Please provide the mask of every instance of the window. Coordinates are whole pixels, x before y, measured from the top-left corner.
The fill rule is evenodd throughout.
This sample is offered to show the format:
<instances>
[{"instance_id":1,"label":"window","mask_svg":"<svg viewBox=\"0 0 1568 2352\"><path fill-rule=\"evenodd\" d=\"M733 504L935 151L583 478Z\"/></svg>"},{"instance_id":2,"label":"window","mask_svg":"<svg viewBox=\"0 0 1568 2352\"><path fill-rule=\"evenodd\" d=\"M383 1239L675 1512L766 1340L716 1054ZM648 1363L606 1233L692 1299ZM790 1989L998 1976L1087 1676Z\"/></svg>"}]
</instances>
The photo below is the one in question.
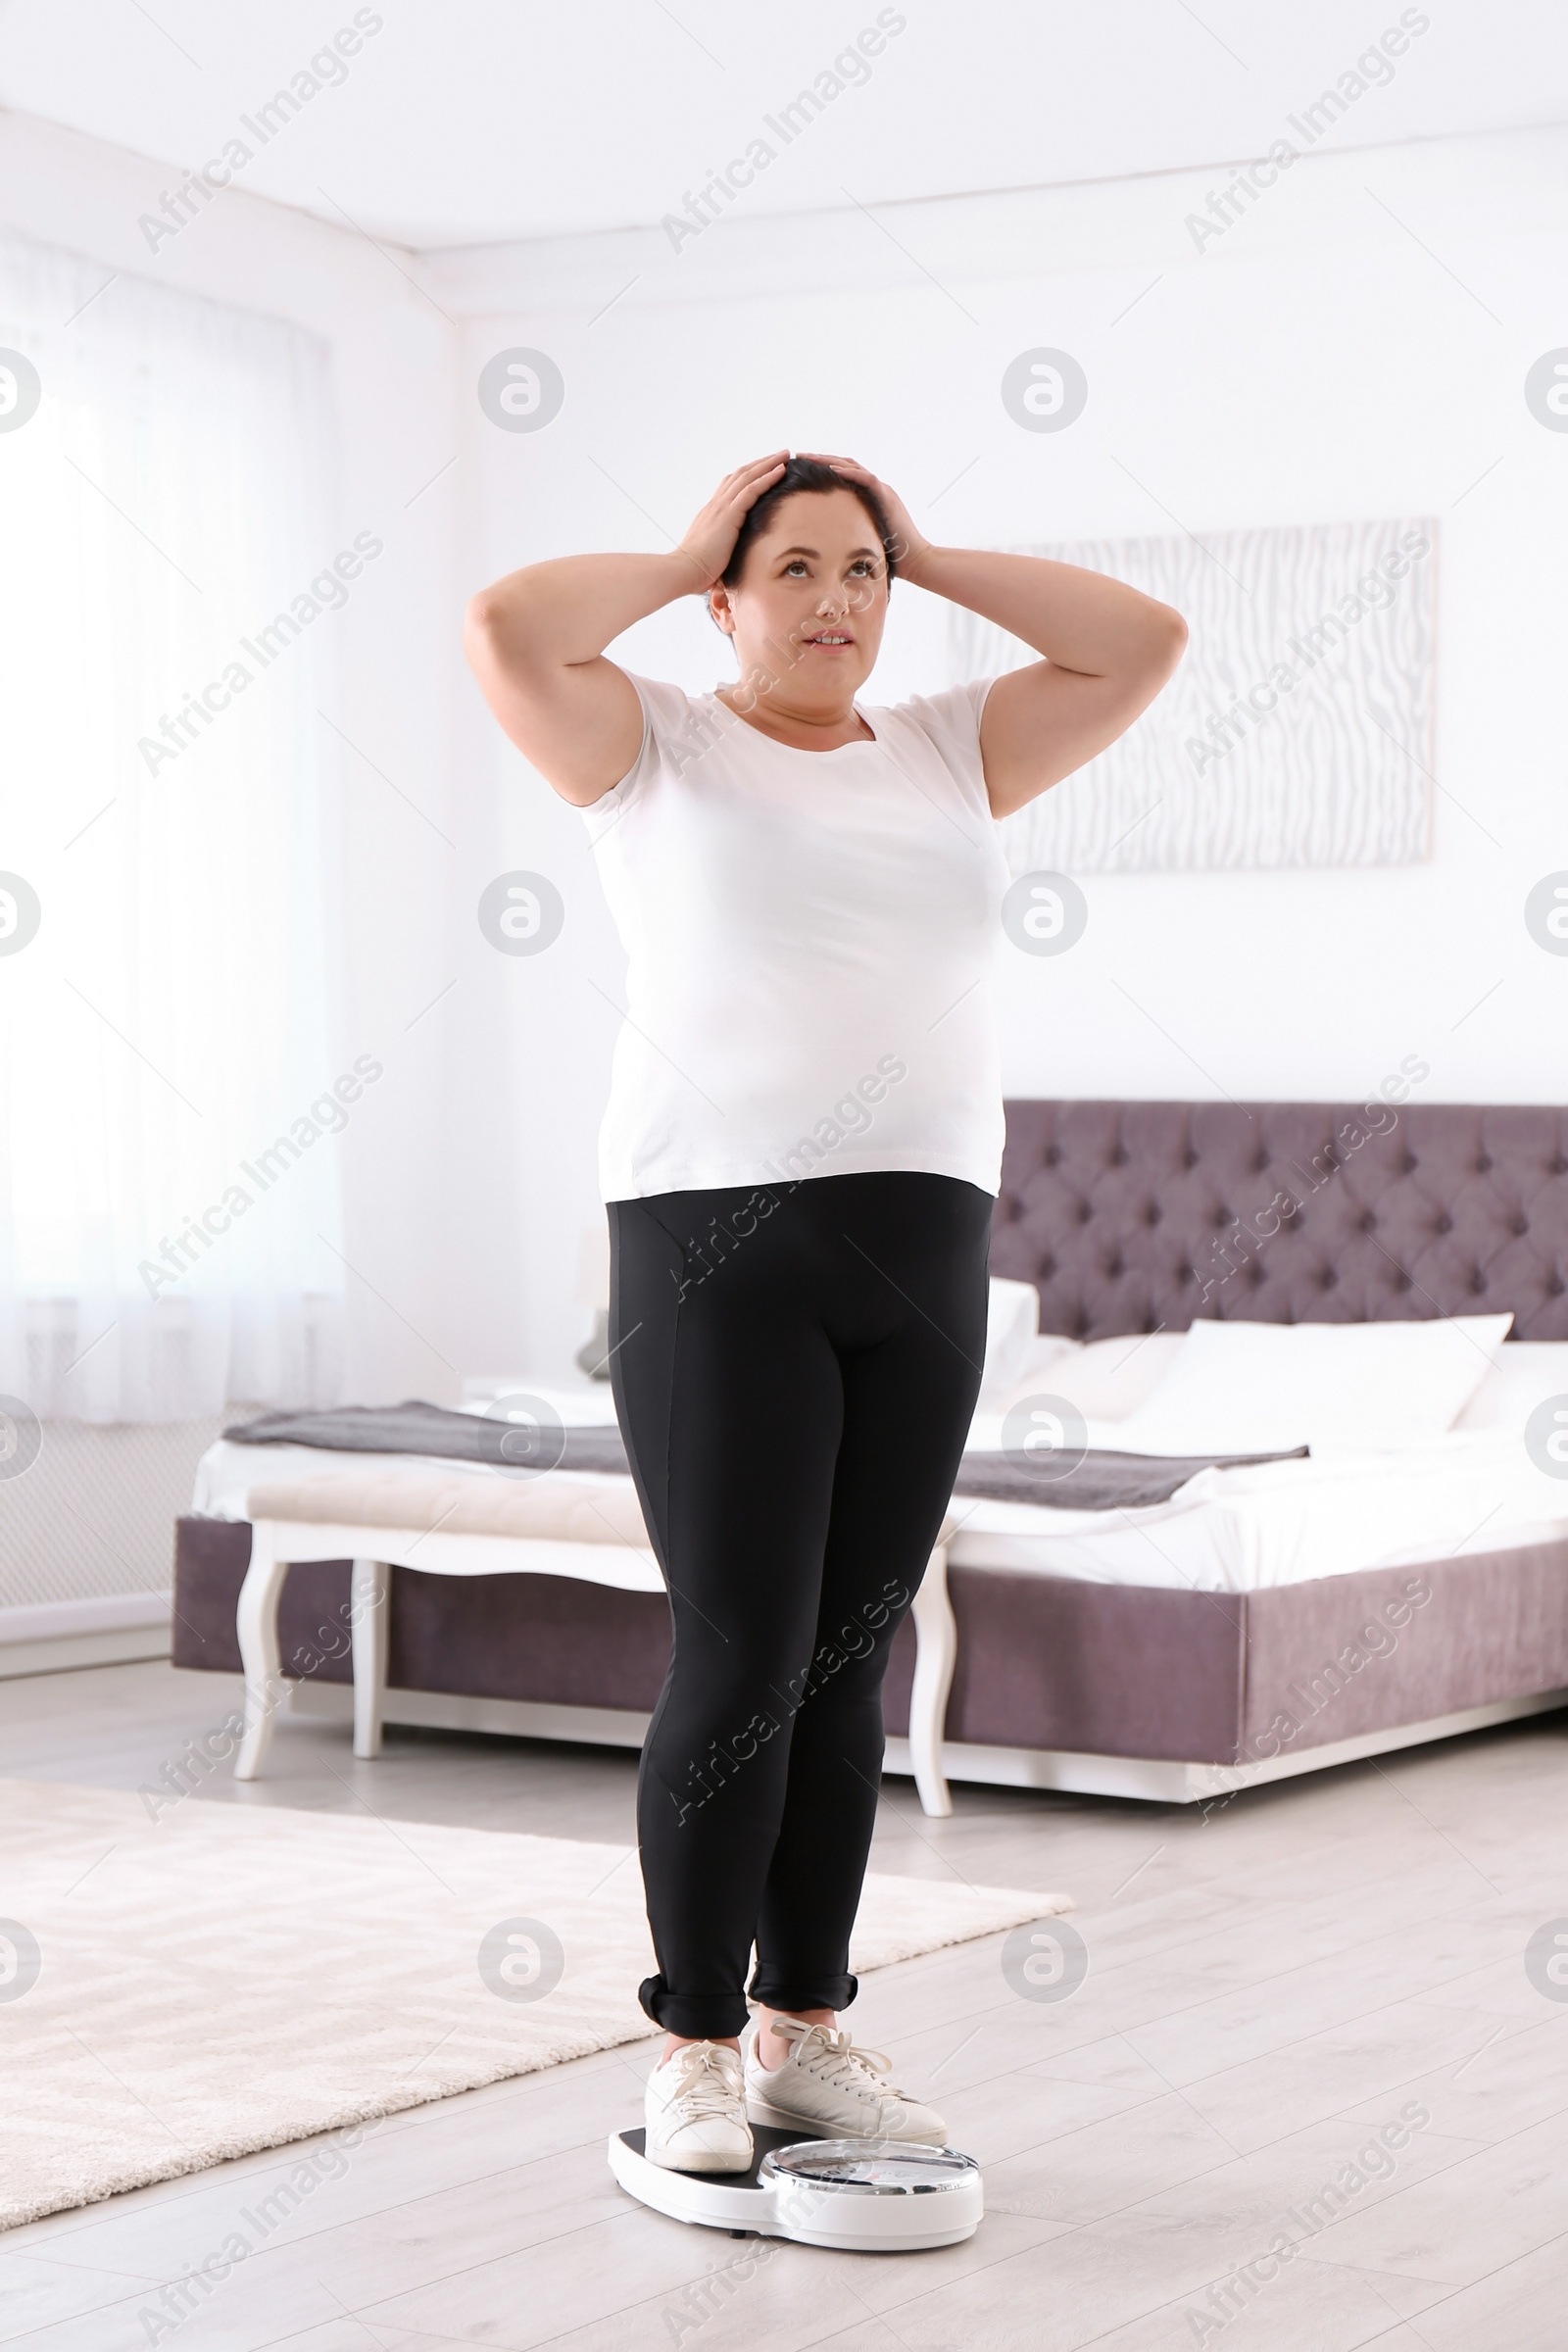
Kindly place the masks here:
<instances>
[{"instance_id":1,"label":"window","mask_svg":"<svg viewBox=\"0 0 1568 2352\"><path fill-rule=\"evenodd\" d=\"M326 720L337 616L369 554L341 548L333 514L328 356L317 340L282 322L181 295L64 254L0 240L0 347L11 354L11 400L38 377L36 410L0 438L0 1385L44 1414L90 1421L177 1419L220 1409L226 1399L325 1400L334 1385L339 1293L336 1134L346 1119L333 1049L326 891L338 745Z\"/></svg>"}]
</instances>

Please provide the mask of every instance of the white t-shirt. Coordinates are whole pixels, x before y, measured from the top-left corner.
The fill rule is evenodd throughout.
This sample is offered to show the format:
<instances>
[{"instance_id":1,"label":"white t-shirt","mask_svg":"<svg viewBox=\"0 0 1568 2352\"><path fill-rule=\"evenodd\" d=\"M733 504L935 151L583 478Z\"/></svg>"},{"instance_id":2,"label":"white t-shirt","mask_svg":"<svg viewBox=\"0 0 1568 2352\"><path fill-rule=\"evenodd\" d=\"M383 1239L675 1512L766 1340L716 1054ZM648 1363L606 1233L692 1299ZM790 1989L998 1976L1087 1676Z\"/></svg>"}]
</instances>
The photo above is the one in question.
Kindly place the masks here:
<instances>
[{"instance_id":1,"label":"white t-shirt","mask_svg":"<svg viewBox=\"0 0 1568 2352\"><path fill-rule=\"evenodd\" d=\"M990 677L890 707L857 707L876 737L819 752L775 743L709 693L690 697L675 685L632 676L646 718L638 760L618 784L582 811L612 912L628 956L626 1019L617 1039L598 1155L605 1201L687 1189L764 1184L844 1172L903 1170L947 1174L998 1194L1004 1134L1000 1058L989 979L1009 874L986 795L977 732Z\"/></svg>"}]
</instances>

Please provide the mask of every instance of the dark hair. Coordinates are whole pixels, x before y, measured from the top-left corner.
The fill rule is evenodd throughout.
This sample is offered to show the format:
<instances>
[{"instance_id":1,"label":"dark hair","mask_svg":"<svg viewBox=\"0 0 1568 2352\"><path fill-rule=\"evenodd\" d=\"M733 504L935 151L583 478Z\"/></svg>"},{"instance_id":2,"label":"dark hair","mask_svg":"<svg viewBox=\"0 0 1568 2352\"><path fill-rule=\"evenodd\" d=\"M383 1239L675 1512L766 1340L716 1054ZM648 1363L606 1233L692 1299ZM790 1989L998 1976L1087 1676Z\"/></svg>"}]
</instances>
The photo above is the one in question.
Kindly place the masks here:
<instances>
[{"instance_id":1,"label":"dark hair","mask_svg":"<svg viewBox=\"0 0 1568 2352\"><path fill-rule=\"evenodd\" d=\"M846 489L858 499L873 522L884 556L889 586L896 575L896 539L882 503L868 487L836 471L831 466L814 459L791 456L780 478L755 501L742 522L728 563L719 579L728 588L739 583L752 543L765 530L778 507L787 499L802 492L824 493Z\"/></svg>"}]
</instances>

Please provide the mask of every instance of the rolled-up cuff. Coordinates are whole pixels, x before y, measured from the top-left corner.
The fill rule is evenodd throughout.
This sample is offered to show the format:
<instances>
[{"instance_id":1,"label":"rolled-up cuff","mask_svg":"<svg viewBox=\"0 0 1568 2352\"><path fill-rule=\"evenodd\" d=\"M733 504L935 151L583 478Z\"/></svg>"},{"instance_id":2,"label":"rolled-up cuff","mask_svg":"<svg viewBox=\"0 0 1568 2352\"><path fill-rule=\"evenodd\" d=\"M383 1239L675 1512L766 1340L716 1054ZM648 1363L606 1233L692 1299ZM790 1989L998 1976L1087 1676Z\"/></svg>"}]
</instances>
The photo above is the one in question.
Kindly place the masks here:
<instances>
[{"instance_id":1,"label":"rolled-up cuff","mask_svg":"<svg viewBox=\"0 0 1568 2352\"><path fill-rule=\"evenodd\" d=\"M645 1979L639 1986L639 2001L644 2013L668 2032L684 2038L727 2039L739 2036L749 2019L746 1998L741 1992L684 1995L670 1991L661 1974Z\"/></svg>"},{"instance_id":2,"label":"rolled-up cuff","mask_svg":"<svg viewBox=\"0 0 1568 2352\"><path fill-rule=\"evenodd\" d=\"M858 1994L858 1978L850 1973L828 1974L814 1980L788 1977L771 1972L760 1962L748 1988L748 1998L772 2010L793 2013L815 2008L828 2008L836 2013L848 2008Z\"/></svg>"}]
</instances>

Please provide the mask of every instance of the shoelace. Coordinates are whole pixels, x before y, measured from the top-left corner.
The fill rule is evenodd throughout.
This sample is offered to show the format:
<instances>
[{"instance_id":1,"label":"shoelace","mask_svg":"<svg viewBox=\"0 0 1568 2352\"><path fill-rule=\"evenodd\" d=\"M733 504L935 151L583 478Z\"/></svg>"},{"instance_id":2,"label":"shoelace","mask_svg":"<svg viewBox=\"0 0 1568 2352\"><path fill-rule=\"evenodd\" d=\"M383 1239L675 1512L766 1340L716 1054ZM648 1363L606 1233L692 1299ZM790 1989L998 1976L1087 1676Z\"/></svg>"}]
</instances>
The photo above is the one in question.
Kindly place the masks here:
<instances>
[{"instance_id":1,"label":"shoelace","mask_svg":"<svg viewBox=\"0 0 1568 2352\"><path fill-rule=\"evenodd\" d=\"M794 2044L797 2063L837 2088L871 2093L879 2102L907 2096L889 2081L878 2079L890 2075L891 2057L856 2044L847 2029L827 2029L820 2025L805 2027L795 2020L779 2017L774 2025L775 2034Z\"/></svg>"},{"instance_id":2,"label":"shoelace","mask_svg":"<svg viewBox=\"0 0 1568 2352\"><path fill-rule=\"evenodd\" d=\"M682 2107L688 2120L697 2121L732 2115L736 2096L743 2090L738 2075L739 2061L735 2053L708 2041L686 2045L672 2062L675 2073L670 2101L671 2107Z\"/></svg>"}]
</instances>

